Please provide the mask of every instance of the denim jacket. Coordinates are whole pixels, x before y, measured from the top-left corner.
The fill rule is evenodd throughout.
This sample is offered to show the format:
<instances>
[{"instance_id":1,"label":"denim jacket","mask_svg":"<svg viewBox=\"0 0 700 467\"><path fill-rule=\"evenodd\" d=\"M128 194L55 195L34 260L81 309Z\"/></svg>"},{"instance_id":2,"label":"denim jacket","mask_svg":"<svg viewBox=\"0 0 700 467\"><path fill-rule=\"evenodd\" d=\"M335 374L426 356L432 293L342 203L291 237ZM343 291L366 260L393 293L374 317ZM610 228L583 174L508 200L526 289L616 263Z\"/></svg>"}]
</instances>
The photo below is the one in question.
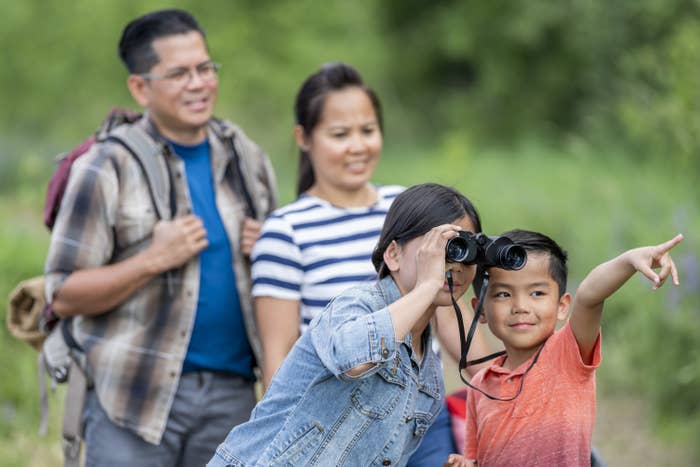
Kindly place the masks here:
<instances>
[{"instance_id":1,"label":"denim jacket","mask_svg":"<svg viewBox=\"0 0 700 467\"><path fill-rule=\"evenodd\" d=\"M430 327L424 334L424 357L421 362L412 354L411 333L402 342L396 342L391 319L387 306L400 298L400 293L392 278L388 276L380 281L351 288L332 301L323 313L312 321L308 331L298 340L278 371L264 397L253 411L249 421L234 428L217 450L208 466L346 466L404 465L441 409L444 390L439 360L431 349ZM365 363L374 363L373 367L359 376L347 375L348 370Z\"/></svg>"}]
</instances>

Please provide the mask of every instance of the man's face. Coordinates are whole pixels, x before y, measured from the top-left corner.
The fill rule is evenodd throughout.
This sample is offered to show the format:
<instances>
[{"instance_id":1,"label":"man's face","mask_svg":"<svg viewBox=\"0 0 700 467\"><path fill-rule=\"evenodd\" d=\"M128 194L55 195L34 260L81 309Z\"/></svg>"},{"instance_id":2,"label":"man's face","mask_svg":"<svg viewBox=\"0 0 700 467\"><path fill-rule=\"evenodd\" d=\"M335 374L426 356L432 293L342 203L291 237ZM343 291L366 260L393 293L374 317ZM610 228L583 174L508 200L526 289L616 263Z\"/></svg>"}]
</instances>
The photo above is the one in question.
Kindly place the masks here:
<instances>
[{"instance_id":1,"label":"man's face","mask_svg":"<svg viewBox=\"0 0 700 467\"><path fill-rule=\"evenodd\" d=\"M211 60L202 36L199 32L193 31L188 33L162 37L155 40L152 46L159 59L158 63L149 70L148 77L131 75L130 80L135 79L138 88L135 94L130 81L130 88L136 100L150 111L151 118L163 136L179 143L192 144L200 142L206 135L206 125L212 115L218 89L218 81L215 73L207 75L198 73L197 68L206 67ZM179 72L182 78L182 70L189 70L186 79L172 79Z\"/></svg>"},{"instance_id":2,"label":"man's face","mask_svg":"<svg viewBox=\"0 0 700 467\"><path fill-rule=\"evenodd\" d=\"M484 302L484 314L480 316L480 320L487 323L493 334L504 342L508 355L516 360L526 361L555 330L557 322L566 318L570 297L565 293L560 299L558 286L550 273L549 264L550 258L548 254L528 254L528 261L523 269L516 271L510 271L497 268L489 268L490 280Z\"/></svg>"}]
</instances>

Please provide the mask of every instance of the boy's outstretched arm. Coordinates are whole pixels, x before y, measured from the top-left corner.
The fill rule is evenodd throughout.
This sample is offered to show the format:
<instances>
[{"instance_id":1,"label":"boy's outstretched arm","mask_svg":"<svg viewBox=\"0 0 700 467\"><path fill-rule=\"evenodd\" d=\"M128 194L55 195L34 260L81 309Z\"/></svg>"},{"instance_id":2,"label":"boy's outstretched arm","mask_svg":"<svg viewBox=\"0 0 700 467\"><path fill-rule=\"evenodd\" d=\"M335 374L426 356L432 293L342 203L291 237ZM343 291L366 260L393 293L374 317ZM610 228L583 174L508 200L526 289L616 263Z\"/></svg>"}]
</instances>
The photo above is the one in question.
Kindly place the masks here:
<instances>
[{"instance_id":1,"label":"boy's outstretched arm","mask_svg":"<svg viewBox=\"0 0 700 467\"><path fill-rule=\"evenodd\" d=\"M586 277L580 285L575 294L573 308L570 320L570 326L577 340L583 361L587 363L591 360L593 350L599 331L604 301L620 288L637 270L653 282L653 290L659 288L670 274L674 285L679 285L677 269L670 255L669 251L683 239L683 235L679 234L671 240L655 246L642 247L626 251L617 257L594 268ZM661 268L658 273L653 270Z\"/></svg>"}]
</instances>

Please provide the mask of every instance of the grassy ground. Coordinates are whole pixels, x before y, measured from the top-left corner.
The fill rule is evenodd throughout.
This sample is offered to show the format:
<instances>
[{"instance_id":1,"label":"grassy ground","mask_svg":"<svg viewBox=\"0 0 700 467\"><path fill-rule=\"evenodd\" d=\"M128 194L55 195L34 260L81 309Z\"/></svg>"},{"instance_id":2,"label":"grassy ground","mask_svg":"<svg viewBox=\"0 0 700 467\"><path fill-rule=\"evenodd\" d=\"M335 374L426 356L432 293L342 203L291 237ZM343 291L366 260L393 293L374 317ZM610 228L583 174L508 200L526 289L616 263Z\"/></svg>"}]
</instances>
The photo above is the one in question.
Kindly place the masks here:
<instances>
[{"instance_id":1,"label":"grassy ground","mask_svg":"<svg viewBox=\"0 0 700 467\"><path fill-rule=\"evenodd\" d=\"M604 321L604 361L598 377L599 413L594 440L609 465L692 465L695 446L682 423L660 431L652 421L660 409L649 404L654 378L642 383L637 375L639 362L631 361L632 351L642 341L656 338L645 330L645 320L674 307L674 318L682 317L683 309L697 309L698 286L697 272L700 241L700 208L696 192L697 174L677 172L661 163L644 165L609 154L593 154L593 148L571 148L563 152L523 146L516 151L464 152L449 143L418 156L418 151L389 148L375 178L382 183L412 184L429 180L454 185L470 197L480 210L486 232L494 234L515 226L544 231L560 241L570 253L570 292L591 267L628 247L665 240L680 230L687 237L676 253L680 260L682 288L653 295L643 281L632 280L610 303ZM5 330L0 331L0 462L8 467L59 465L60 394L51 398L52 416L48 438L38 438L38 398L34 350L11 339ZM18 280L41 273L48 237L41 221L42 186L27 186L10 196L0 197L0 295L4 297ZM284 202L291 198L292 179L281 175L295 172L290 162L274 161L278 166ZM699 387L693 367L679 381L667 380L669 386ZM644 362L644 372L663 364L675 374L676 359ZM448 362L445 372L448 389L460 387L454 369ZM674 335L666 335L663 342L649 342L650 347L673 343ZM667 433L677 433L673 442ZM641 317L635 321L632 310Z\"/></svg>"}]
</instances>

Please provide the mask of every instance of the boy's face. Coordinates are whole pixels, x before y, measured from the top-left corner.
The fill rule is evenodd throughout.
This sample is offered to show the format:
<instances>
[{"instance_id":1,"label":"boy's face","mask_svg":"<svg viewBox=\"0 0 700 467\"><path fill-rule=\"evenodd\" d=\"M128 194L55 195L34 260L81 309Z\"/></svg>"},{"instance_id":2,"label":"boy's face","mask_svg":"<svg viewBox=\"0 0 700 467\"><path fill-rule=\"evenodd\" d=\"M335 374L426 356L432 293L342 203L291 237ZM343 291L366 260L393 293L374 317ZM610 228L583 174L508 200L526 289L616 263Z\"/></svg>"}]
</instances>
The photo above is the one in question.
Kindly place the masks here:
<instances>
[{"instance_id":1,"label":"boy's face","mask_svg":"<svg viewBox=\"0 0 700 467\"><path fill-rule=\"evenodd\" d=\"M568 293L559 298L559 289L549 270L549 254L536 252L528 254L528 261L523 269L516 271L509 271L498 268L489 268L490 281L484 301L484 312L480 317L480 322L487 323L492 333L504 343L508 356L507 363L515 367L530 358L544 341L555 332L557 322L566 318L571 297ZM471 301L476 307L476 298Z\"/></svg>"}]
</instances>

